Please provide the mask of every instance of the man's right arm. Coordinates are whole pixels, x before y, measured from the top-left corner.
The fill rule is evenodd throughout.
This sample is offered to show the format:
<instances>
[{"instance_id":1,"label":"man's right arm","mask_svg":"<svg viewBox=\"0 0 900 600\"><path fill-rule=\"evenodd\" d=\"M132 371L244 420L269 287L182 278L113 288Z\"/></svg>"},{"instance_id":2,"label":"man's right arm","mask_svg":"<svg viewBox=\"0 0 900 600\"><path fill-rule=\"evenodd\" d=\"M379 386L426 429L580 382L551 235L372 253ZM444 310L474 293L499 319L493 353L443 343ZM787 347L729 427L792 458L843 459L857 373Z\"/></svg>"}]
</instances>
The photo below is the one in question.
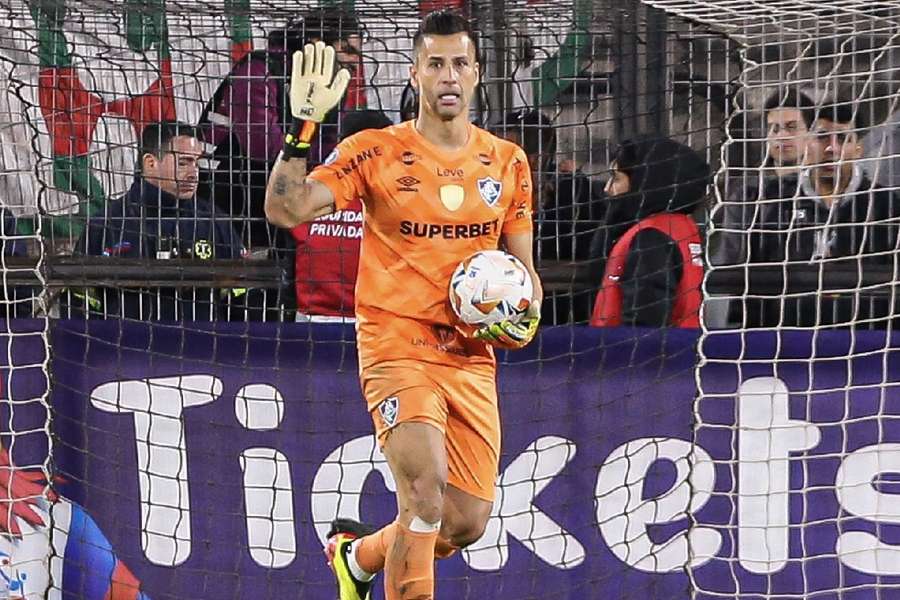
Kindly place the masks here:
<instances>
[{"instance_id":1,"label":"man's right arm","mask_svg":"<svg viewBox=\"0 0 900 600\"><path fill-rule=\"evenodd\" d=\"M300 224L334 212L336 203L333 193L326 185L311 179L307 178L307 162L305 158L297 157L288 160L278 157L268 182L264 206L266 216L269 222L279 227L291 229Z\"/></svg>"},{"instance_id":2,"label":"man's right arm","mask_svg":"<svg viewBox=\"0 0 900 600\"><path fill-rule=\"evenodd\" d=\"M349 71L341 68L334 76L335 50L321 42L306 44L303 51L294 52L290 92L290 101L294 124L293 130L285 136L285 148L276 161L268 182L264 207L267 219L273 224L283 228L292 229L300 224L334 212L336 205L335 196L327 186L307 178L307 155L317 125L322 122L328 112L339 103L350 79Z\"/></svg>"}]
</instances>

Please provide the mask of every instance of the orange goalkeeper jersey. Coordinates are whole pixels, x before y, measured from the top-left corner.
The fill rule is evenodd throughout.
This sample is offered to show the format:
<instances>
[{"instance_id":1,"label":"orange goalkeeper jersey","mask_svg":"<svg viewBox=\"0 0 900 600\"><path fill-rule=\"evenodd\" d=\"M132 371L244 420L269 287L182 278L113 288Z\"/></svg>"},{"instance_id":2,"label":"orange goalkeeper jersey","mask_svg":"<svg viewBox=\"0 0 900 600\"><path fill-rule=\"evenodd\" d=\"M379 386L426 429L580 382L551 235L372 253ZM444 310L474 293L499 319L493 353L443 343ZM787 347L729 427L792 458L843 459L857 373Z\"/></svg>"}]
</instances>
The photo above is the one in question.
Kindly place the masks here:
<instances>
[{"instance_id":1,"label":"orange goalkeeper jersey","mask_svg":"<svg viewBox=\"0 0 900 600\"><path fill-rule=\"evenodd\" d=\"M385 360L411 358L443 364L493 363L493 350L486 344L465 335L472 331L462 326L449 306L448 287L450 276L460 261L479 250L497 249L501 234L527 233L532 230L532 181L527 159L522 149L470 124L467 146L453 153L438 148L421 136L412 121L384 129L363 131L344 140L324 163L308 176L328 186L335 197L337 210L345 209L356 197L363 200L365 217L356 290L357 339L361 370Z\"/></svg>"}]
</instances>

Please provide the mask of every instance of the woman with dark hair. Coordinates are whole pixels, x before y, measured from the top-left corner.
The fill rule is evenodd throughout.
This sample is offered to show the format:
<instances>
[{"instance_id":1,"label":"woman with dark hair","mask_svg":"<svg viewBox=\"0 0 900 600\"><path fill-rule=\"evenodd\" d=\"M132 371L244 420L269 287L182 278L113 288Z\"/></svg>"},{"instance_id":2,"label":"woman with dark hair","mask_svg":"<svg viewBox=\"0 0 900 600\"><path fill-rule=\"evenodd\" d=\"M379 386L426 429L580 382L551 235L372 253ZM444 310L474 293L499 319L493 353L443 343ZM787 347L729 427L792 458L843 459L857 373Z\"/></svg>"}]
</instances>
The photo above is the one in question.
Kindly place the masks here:
<instances>
[{"instance_id":1,"label":"woman with dark hair","mask_svg":"<svg viewBox=\"0 0 900 600\"><path fill-rule=\"evenodd\" d=\"M703 203L710 177L710 169L707 163L689 147L664 137L643 137L625 141L619 146L611 163L612 176L605 188L608 199L605 226L596 232L590 254L603 268L601 287L595 303L591 326L652 326L699 327L699 308L702 297L702 245L698 227L691 214Z\"/></svg>"}]
</instances>

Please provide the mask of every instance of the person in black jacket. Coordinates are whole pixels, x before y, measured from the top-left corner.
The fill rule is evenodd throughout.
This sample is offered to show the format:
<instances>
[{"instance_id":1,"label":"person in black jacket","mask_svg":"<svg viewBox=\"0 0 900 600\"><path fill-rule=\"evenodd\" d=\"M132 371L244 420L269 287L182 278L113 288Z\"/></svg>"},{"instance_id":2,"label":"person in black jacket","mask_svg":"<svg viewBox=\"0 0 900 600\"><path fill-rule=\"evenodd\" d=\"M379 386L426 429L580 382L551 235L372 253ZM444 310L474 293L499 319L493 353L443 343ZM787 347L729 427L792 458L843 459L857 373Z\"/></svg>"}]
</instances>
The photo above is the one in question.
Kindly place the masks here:
<instances>
[{"instance_id":1,"label":"person in black jacket","mask_svg":"<svg viewBox=\"0 0 900 600\"><path fill-rule=\"evenodd\" d=\"M201 260L242 258L244 253L239 238L227 222L214 219L210 204L196 197L202 145L194 127L178 122L163 122L146 126L142 133L139 154L140 173L125 196L112 201L103 213L90 220L77 246L77 253L95 256L159 259L190 258ZM226 303L223 296L228 290L188 289L142 290L95 289L78 292L91 311L103 316L148 320L213 320L226 317Z\"/></svg>"},{"instance_id":2,"label":"person in black jacket","mask_svg":"<svg viewBox=\"0 0 900 600\"><path fill-rule=\"evenodd\" d=\"M536 251L539 258L545 260L583 260L589 257L589 251L592 234L596 229L605 205L601 200L600 186L593 182L569 160L558 162L556 158L556 133L549 117L536 110L522 109L507 113L494 130L497 135L522 147L528 157L536 189L535 211L538 216L535 235Z\"/></svg>"},{"instance_id":3,"label":"person in black jacket","mask_svg":"<svg viewBox=\"0 0 900 600\"><path fill-rule=\"evenodd\" d=\"M864 151L854 121L854 105L843 103L820 108L812 130L813 139L806 150L808 167L800 174L798 198L789 198L767 205L762 214L761 229L751 237L751 262L813 264L823 261L844 262L864 268L869 265L896 266L900 212L900 198L891 191L874 184L863 173L860 161ZM867 297L859 290L839 295L819 295L769 302L764 326L801 326L848 325L855 321L884 320L895 312L888 297Z\"/></svg>"},{"instance_id":4,"label":"person in black jacket","mask_svg":"<svg viewBox=\"0 0 900 600\"><path fill-rule=\"evenodd\" d=\"M493 128L495 134L522 147L528 157L535 190L535 253L542 265L549 261L582 261L590 258L590 246L593 233L601 222L605 207L599 181L592 181L569 160L558 162L556 158L556 133L549 117L537 110L522 109L506 113L502 121ZM546 291L542 309L542 321L547 324L562 324L572 322L584 322L588 320L593 302L593 295L590 291Z\"/></svg>"},{"instance_id":5,"label":"person in black jacket","mask_svg":"<svg viewBox=\"0 0 900 600\"><path fill-rule=\"evenodd\" d=\"M690 215L703 204L710 177L710 166L692 149L668 138L640 137L622 143L618 148L610 165L612 176L605 189L609 201L604 224L593 237L591 252L596 282L613 276L621 292L621 312L618 316L620 324L662 327L671 325L677 290L686 272L681 245L685 239L674 239L659 229L643 226L635 233L630 230L656 216L664 214ZM630 232L633 236L622 273L609 274L608 263L619 240ZM696 241L691 244L691 266L702 266L702 251L698 233ZM598 324L596 308L592 324Z\"/></svg>"},{"instance_id":6,"label":"person in black jacket","mask_svg":"<svg viewBox=\"0 0 900 600\"><path fill-rule=\"evenodd\" d=\"M741 177L730 178L728 182L727 199L715 212L713 218L719 230L711 242L711 262L715 265L739 264L748 261L748 233L760 222L761 210L766 202L792 198L797 194L801 166L807 151L809 136L816 114L815 102L802 91L791 89L786 92L776 91L766 101L764 108L766 123L766 163L756 171L741 170Z\"/></svg>"},{"instance_id":7,"label":"person in black jacket","mask_svg":"<svg viewBox=\"0 0 900 600\"><path fill-rule=\"evenodd\" d=\"M795 197L798 192L800 173L810 140L810 134L816 115L816 104L807 94L795 87L776 91L767 98L764 107L766 133L765 158L754 165L734 164L728 154L728 168L739 175L725 179L724 201L715 207L710 218L715 225L709 238L710 263L715 266L744 264L749 260L751 239L758 242L760 237L752 237L751 232L761 227L766 206L772 202ZM761 299L750 297L742 298L738 301L717 297L706 303L707 325L714 328L726 326L727 323L752 325L759 322L764 309ZM731 133L737 139L753 138L757 133L738 130ZM745 124L742 118L732 120L732 127Z\"/></svg>"}]
</instances>

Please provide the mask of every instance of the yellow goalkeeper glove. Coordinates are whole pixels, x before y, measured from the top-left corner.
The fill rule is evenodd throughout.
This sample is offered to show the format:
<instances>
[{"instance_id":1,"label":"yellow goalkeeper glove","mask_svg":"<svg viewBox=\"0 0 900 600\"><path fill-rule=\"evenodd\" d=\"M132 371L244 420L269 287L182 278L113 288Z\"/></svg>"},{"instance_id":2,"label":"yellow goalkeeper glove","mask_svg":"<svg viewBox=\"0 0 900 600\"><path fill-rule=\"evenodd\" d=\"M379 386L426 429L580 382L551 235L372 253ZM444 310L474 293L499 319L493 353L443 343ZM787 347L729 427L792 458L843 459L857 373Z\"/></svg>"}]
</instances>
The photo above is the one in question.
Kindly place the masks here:
<instances>
[{"instance_id":1,"label":"yellow goalkeeper glove","mask_svg":"<svg viewBox=\"0 0 900 600\"><path fill-rule=\"evenodd\" d=\"M320 41L313 44L306 44L303 51L294 52L290 90L290 104L294 121L285 137L282 156L283 160L290 160L294 158L305 158L310 148L318 124L322 122L329 111L339 104L350 80L349 70L341 68L333 77L335 56L334 48Z\"/></svg>"},{"instance_id":2,"label":"yellow goalkeeper glove","mask_svg":"<svg viewBox=\"0 0 900 600\"><path fill-rule=\"evenodd\" d=\"M350 72L343 67L334 75L335 49L318 40L315 44L306 44L303 51L294 52L290 93L291 114L297 119L321 123L328 112L337 106L345 92L350 79Z\"/></svg>"},{"instance_id":3,"label":"yellow goalkeeper glove","mask_svg":"<svg viewBox=\"0 0 900 600\"><path fill-rule=\"evenodd\" d=\"M530 343L535 336L540 322L540 305L536 302L532 302L523 318L517 322L506 320L487 326L482 327L475 331L475 337L496 346L511 349L519 349Z\"/></svg>"}]
</instances>

